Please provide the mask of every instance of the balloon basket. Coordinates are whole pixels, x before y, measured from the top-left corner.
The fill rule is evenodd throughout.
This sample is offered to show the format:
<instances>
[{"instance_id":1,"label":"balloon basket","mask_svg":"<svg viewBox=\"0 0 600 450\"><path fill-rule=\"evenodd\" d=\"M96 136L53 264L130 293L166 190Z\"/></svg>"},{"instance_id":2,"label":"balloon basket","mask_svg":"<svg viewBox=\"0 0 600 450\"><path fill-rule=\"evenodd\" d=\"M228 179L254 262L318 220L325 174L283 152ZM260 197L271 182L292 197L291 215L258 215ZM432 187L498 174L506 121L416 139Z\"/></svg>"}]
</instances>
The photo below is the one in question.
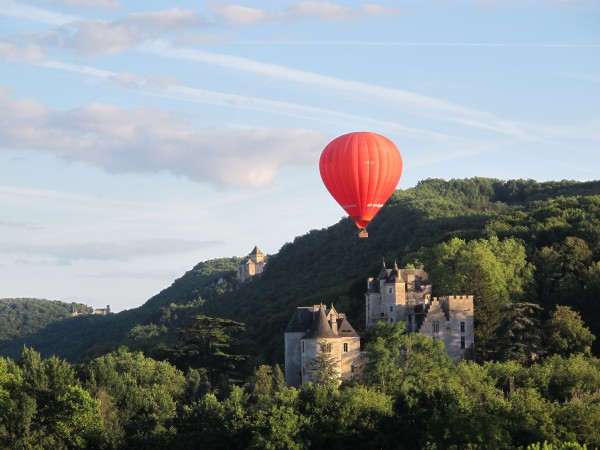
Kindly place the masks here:
<instances>
[{"instance_id":1,"label":"balloon basket","mask_svg":"<svg viewBox=\"0 0 600 450\"><path fill-rule=\"evenodd\" d=\"M368 232L364 228L359 230L358 235L359 238L368 238Z\"/></svg>"}]
</instances>

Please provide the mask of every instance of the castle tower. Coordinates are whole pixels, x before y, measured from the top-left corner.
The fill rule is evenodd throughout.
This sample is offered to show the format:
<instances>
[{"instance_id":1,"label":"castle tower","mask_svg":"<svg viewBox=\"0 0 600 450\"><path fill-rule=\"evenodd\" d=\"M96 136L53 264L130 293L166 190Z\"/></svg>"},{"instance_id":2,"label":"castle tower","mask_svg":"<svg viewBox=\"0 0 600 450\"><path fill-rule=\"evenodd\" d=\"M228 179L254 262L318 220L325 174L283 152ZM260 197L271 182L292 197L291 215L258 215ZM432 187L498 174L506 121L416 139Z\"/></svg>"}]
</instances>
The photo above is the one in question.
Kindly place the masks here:
<instances>
[{"instance_id":1,"label":"castle tower","mask_svg":"<svg viewBox=\"0 0 600 450\"><path fill-rule=\"evenodd\" d=\"M326 309L324 305L314 305L310 307L298 307L289 322L285 332L285 376L287 385L297 387L305 385L311 381L310 364L321 350L319 343L324 345L325 351L330 354L336 362L336 370L339 378L350 378L354 376L360 364L361 353L360 348L360 337L351 326L343 313L338 313L333 307Z\"/></svg>"},{"instance_id":2,"label":"castle tower","mask_svg":"<svg viewBox=\"0 0 600 450\"><path fill-rule=\"evenodd\" d=\"M418 332L443 341L447 353L453 360L468 359L472 358L474 347L474 312L472 295L457 296L455 295L431 299L432 286L428 280L428 274L422 269L399 269L395 262L393 269L387 269L384 263L376 279L369 277L365 297L366 326L371 326L381 321L388 322L405 322L406 332Z\"/></svg>"},{"instance_id":3,"label":"castle tower","mask_svg":"<svg viewBox=\"0 0 600 450\"><path fill-rule=\"evenodd\" d=\"M395 261L393 269L387 269L384 262L377 279L368 278L367 291L365 295L366 321L367 326L373 325L377 322L382 321L391 323L401 321L406 322L410 317L412 305L422 303L431 291L426 272L421 269L399 269Z\"/></svg>"},{"instance_id":4,"label":"castle tower","mask_svg":"<svg viewBox=\"0 0 600 450\"><path fill-rule=\"evenodd\" d=\"M254 277L260 275L263 271L266 264L265 260L265 256L263 252L262 253L256 245L253 250L249 253L243 262L238 267L237 280L241 285Z\"/></svg>"}]
</instances>

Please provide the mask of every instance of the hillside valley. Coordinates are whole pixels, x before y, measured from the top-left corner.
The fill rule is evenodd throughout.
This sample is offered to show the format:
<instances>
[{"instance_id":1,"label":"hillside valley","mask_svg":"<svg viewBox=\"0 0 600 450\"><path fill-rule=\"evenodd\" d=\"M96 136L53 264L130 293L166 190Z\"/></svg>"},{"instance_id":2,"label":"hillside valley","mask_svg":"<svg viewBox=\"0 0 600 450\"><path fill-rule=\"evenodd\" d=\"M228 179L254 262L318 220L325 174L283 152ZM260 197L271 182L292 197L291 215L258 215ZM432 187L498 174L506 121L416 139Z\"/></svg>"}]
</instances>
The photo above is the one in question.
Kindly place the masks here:
<instances>
[{"instance_id":1,"label":"hillside valley","mask_svg":"<svg viewBox=\"0 0 600 450\"><path fill-rule=\"evenodd\" d=\"M600 336L600 309L597 302L600 297L600 182L537 182L533 180L501 180L482 178L461 180L427 179L408 190L398 190L369 226L369 239L357 239L355 225L348 218L322 230L312 230L284 245L276 254L268 255L267 267L261 277L241 286L236 283L236 269L242 257L230 257L200 262L165 289L137 308L106 316L86 315L51 321L25 334L7 329L0 345L0 355L17 358L25 345L34 348L44 356L55 355L73 361L90 359L123 346L159 357L161 345L169 345L176 341L178 328L186 325L197 314L236 320L245 324L246 329L239 339L240 351L249 355L249 364L283 362L283 331L296 306L334 303L337 310L345 312L356 330L364 331L364 294L367 278L377 274L383 261L388 264L423 266L429 272L436 245L453 240L515 239L524 247L532 278L524 294L510 301L525 300L541 305L546 315L557 305L568 305L580 313L584 321L596 336ZM442 296L445 285L432 271L434 294ZM248 251L255 243L260 247L260 237L248 236ZM593 350L598 354L598 340Z\"/></svg>"}]
</instances>

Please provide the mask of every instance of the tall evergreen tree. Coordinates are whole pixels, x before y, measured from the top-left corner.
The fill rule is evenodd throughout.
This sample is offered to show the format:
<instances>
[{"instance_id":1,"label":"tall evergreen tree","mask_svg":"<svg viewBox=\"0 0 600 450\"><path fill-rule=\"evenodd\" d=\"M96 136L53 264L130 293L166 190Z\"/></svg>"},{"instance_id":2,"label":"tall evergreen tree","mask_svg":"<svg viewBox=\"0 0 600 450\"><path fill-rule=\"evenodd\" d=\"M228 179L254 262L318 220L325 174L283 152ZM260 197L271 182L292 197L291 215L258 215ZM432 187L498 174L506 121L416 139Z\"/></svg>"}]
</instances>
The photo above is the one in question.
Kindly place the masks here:
<instances>
[{"instance_id":1,"label":"tall evergreen tree","mask_svg":"<svg viewBox=\"0 0 600 450\"><path fill-rule=\"evenodd\" d=\"M335 356L331 354L330 345L332 345L318 339L317 344L317 350L315 356L308 365L308 370L310 377L312 383L321 386L326 386L338 381L340 377L340 375L337 369L340 361Z\"/></svg>"}]
</instances>

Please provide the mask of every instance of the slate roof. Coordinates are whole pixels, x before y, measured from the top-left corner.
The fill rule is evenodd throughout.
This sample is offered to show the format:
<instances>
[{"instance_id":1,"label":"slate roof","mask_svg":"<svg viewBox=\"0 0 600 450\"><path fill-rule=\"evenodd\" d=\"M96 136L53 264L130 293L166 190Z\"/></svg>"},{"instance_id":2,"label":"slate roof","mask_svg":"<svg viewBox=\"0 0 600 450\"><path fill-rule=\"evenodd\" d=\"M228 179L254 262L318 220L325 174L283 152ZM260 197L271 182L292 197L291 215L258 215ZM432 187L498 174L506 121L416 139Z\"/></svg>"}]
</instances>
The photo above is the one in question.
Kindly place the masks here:
<instances>
[{"instance_id":1,"label":"slate roof","mask_svg":"<svg viewBox=\"0 0 600 450\"><path fill-rule=\"evenodd\" d=\"M330 324L327 320L325 313L325 307L321 306L316 314L316 316L313 321L311 328L303 338L304 339L316 339L337 338L338 336L331 328Z\"/></svg>"},{"instance_id":2,"label":"slate roof","mask_svg":"<svg viewBox=\"0 0 600 450\"><path fill-rule=\"evenodd\" d=\"M312 324L313 320L313 307L297 307L284 332L308 332Z\"/></svg>"},{"instance_id":3,"label":"slate roof","mask_svg":"<svg viewBox=\"0 0 600 450\"><path fill-rule=\"evenodd\" d=\"M359 336L350 324L345 317L341 319L338 319L338 336L343 337L359 337Z\"/></svg>"},{"instance_id":4,"label":"slate roof","mask_svg":"<svg viewBox=\"0 0 600 450\"><path fill-rule=\"evenodd\" d=\"M264 256L264 254L263 252L259 250L257 246L255 246L253 250L250 252L248 256L253 256L251 255L260 256L258 255Z\"/></svg>"},{"instance_id":5,"label":"slate roof","mask_svg":"<svg viewBox=\"0 0 600 450\"><path fill-rule=\"evenodd\" d=\"M297 332L307 333L301 338L306 339L336 338L347 337L359 337L358 333L356 332L345 317L338 317L337 322L337 333L333 331L327 317L329 313L336 310L334 309L327 310L322 304L318 311L314 311L313 307L297 307L285 330L286 333Z\"/></svg>"}]
</instances>

